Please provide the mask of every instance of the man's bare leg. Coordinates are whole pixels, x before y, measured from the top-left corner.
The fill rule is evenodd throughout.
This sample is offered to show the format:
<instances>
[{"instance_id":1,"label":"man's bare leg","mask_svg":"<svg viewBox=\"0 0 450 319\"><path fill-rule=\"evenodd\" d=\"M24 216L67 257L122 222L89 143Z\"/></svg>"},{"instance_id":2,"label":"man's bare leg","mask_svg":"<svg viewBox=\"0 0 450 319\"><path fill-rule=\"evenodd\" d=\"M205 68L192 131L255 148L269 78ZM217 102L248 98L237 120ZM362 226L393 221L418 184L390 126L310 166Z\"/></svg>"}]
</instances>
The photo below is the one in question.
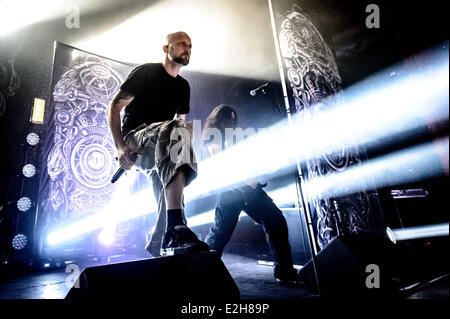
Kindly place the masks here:
<instances>
[{"instance_id":1,"label":"man's bare leg","mask_svg":"<svg viewBox=\"0 0 450 319\"><path fill-rule=\"evenodd\" d=\"M185 173L183 170L178 170L172 179L170 183L166 186L165 191L165 195L166 205L167 210L178 209L183 209L182 200L183 192L186 180Z\"/></svg>"}]
</instances>

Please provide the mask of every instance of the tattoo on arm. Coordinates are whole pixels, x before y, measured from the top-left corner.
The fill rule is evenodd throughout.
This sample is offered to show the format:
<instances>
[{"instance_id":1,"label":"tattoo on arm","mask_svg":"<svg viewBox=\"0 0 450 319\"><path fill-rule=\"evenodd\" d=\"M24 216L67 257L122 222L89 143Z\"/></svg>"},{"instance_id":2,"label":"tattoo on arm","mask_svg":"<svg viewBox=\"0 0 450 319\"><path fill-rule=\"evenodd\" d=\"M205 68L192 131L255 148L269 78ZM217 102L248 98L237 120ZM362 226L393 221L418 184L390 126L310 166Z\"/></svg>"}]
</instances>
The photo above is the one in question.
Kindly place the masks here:
<instances>
[{"instance_id":1,"label":"tattoo on arm","mask_svg":"<svg viewBox=\"0 0 450 319\"><path fill-rule=\"evenodd\" d=\"M119 91L114 98L113 102L111 103L115 104L117 103L122 99L127 100L133 97L134 96L122 90L119 90Z\"/></svg>"}]
</instances>

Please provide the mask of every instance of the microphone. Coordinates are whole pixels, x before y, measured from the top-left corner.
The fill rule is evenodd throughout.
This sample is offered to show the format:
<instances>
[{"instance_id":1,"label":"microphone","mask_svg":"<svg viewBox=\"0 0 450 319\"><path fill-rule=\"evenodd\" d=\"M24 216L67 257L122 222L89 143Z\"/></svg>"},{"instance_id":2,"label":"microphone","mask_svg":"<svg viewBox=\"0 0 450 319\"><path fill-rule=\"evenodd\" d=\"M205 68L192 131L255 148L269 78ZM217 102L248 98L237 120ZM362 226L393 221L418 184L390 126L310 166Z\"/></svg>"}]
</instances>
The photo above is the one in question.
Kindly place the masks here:
<instances>
[{"instance_id":1,"label":"microphone","mask_svg":"<svg viewBox=\"0 0 450 319\"><path fill-rule=\"evenodd\" d=\"M122 175L125 171L124 169L120 167L113 176L111 180L111 183L115 183Z\"/></svg>"},{"instance_id":2,"label":"microphone","mask_svg":"<svg viewBox=\"0 0 450 319\"><path fill-rule=\"evenodd\" d=\"M115 183L122 175L125 171L122 167L120 167L113 176L111 180L111 183ZM131 159L134 161L136 161L137 155L136 153L132 153L131 155Z\"/></svg>"},{"instance_id":3,"label":"microphone","mask_svg":"<svg viewBox=\"0 0 450 319\"><path fill-rule=\"evenodd\" d=\"M254 89L249 92L251 96L255 96L259 90L263 89L267 86L271 83L270 82L266 82L266 83ZM265 91L263 90L264 95L265 93Z\"/></svg>"}]
</instances>

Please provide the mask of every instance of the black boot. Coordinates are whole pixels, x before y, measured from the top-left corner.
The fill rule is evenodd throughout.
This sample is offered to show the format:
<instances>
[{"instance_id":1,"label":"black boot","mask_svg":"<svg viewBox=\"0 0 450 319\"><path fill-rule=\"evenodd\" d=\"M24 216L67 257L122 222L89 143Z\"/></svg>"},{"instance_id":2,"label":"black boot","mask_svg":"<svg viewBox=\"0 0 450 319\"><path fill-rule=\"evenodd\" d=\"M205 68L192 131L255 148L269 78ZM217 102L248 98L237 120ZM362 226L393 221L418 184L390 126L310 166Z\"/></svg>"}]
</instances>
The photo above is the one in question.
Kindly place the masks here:
<instances>
[{"instance_id":1,"label":"black boot","mask_svg":"<svg viewBox=\"0 0 450 319\"><path fill-rule=\"evenodd\" d=\"M166 256L200 252L209 251L209 246L204 242L199 240L195 234L185 225L178 225L174 227L168 228L163 238L161 246L161 255Z\"/></svg>"},{"instance_id":2,"label":"black boot","mask_svg":"<svg viewBox=\"0 0 450 319\"><path fill-rule=\"evenodd\" d=\"M275 264L274 271L274 276L278 282L283 283L290 283L302 285L303 283L300 278L298 272L295 268L291 267L289 268L283 269L278 265L280 264Z\"/></svg>"}]
</instances>

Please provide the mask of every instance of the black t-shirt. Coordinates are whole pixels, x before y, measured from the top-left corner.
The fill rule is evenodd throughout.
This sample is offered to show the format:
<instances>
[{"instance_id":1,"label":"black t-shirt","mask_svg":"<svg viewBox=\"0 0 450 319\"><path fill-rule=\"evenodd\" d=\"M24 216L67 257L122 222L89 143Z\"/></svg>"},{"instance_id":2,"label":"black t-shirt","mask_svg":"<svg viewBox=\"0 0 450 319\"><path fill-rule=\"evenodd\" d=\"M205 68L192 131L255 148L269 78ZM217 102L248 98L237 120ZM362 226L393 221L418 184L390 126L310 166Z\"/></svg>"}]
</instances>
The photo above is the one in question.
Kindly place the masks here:
<instances>
[{"instance_id":1,"label":"black t-shirt","mask_svg":"<svg viewBox=\"0 0 450 319\"><path fill-rule=\"evenodd\" d=\"M122 134L125 135L131 130L144 123L149 124L173 119L175 114L185 114L189 113L190 107L190 87L187 81L179 75L175 78L168 74L161 63L147 63L137 67L131 72L126 80L121 86L121 90L134 96L133 100L125 109L122 127Z\"/></svg>"}]
</instances>

